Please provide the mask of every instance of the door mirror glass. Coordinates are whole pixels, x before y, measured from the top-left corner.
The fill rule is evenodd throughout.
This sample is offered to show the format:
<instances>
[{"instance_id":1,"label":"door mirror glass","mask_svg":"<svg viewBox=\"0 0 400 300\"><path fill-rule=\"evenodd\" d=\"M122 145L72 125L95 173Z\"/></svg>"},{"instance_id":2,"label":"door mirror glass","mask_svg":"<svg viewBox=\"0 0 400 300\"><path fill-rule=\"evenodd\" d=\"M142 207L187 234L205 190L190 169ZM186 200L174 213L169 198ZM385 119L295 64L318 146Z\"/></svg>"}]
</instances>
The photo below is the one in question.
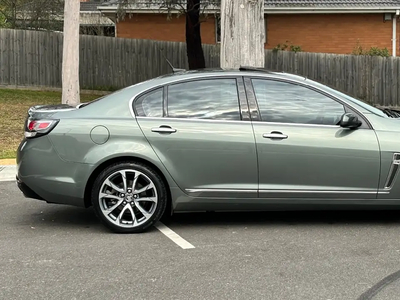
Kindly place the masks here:
<instances>
[{"instance_id":1,"label":"door mirror glass","mask_svg":"<svg viewBox=\"0 0 400 300\"><path fill-rule=\"evenodd\" d=\"M341 127L354 129L360 127L362 123L358 118L357 116L351 113L346 113L342 115L339 125L341 126Z\"/></svg>"}]
</instances>

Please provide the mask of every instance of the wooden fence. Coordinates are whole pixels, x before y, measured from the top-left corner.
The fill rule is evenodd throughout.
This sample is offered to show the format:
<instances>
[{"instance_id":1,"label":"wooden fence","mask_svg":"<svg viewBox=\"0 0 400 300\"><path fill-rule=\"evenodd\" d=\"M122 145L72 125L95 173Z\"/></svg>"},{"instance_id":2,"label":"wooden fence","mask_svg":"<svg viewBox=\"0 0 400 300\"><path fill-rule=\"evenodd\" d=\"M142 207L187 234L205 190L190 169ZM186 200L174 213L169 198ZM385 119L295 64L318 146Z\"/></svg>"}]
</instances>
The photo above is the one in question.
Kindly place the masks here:
<instances>
[{"instance_id":1,"label":"wooden fence","mask_svg":"<svg viewBox=\"0 0 400 300\"><path fill-rule=\"evenodd\" d=\"M186 43L164 42L80 35L80 84L82 89L116 89L171 72L171 70L164 57L168 58L175 67L187 68ZM0 85L27 86L61 87L62 78L61 73L62 67L63 33L0 29ZM214 67L219 67L219 49L211 45L205 45L204 49L207 66Z\"/></svg>"},{"instance_id":2,"label":"wooden fence","mask_svg":"<svg viewBox=\"0 0 400 300\"><path fill-rule=\"evenodd\" d=\"M400 58L388 57L346 55L342 55L319 53L296 53L284 51L275 52L273 51L266 51L265 67L270 69L288 72L304 76L322 83L370 103L385 106L400 107L400 85L399 80L400 62Z\"/></svg>"},{"instance_id":3,"label":"wooden fence","mask_svg":"<svg viewBox=\"0 0 400 300\"><path fill-rule=\"evenodd\" d=\"M311 53L296 53L292 52L265 50L266 68L306 76L368 102L386 106L400 106L400 86L399 82L400 58L391 58ZM92 89L109 90L121 88L135 83L171 72L164 56L170 60L175 67L187 68L186 47L184 43L152 41L91 36L80 36L80 83L82 89ZM52 87L57 88L61 87L62 40L62 33L58 33L0 29L0 85L19 86ZM219 46L211 45L203 45L207 68L219 67Z\"/></svg>"}]
</instances>

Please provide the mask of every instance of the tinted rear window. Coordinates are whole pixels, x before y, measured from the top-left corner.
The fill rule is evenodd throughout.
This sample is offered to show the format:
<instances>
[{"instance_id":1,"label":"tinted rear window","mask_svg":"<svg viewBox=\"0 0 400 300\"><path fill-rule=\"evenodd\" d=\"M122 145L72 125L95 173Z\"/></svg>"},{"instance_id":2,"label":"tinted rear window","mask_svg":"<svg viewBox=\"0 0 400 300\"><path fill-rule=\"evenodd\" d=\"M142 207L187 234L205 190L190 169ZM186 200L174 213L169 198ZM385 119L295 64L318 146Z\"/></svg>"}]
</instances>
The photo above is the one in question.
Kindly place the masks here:
<instances>
[{"instance_id":1,"label":"tinted rear window","mask_svg":"<svg viewBox=\"0 0 400 300\"><path fill-rule=\"evenodd\" d=\"M240 120L239 100L238 95L236 79L208 79L206 80L199 80L176 84L172 85L168 87L168 116L175 118L215 119L222 120Z\"/></svg>"}]
</instances>

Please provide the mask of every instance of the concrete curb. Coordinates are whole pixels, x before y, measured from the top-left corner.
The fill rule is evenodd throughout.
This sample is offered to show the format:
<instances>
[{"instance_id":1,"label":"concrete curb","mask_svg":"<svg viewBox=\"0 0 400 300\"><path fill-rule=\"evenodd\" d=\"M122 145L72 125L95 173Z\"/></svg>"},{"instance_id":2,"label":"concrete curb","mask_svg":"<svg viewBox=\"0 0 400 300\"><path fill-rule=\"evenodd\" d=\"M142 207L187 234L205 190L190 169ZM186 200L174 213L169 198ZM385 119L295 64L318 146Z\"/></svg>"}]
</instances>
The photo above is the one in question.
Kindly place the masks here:
<instances>
[{"instance_id":1,"label":"concrete curb","mask_svg":"<svg viewBox=\"0 0 400 300\"><path fill-rule=\"evenodd\" d=\"M0 159L0 166L16 165L16 160L14 159Z\"/></svg>"},{"instance_id":2,"label":"concrete curb","mask_svg":"<svg viewBox=\"0 0 400 300\"><path fill-rule=\"evenodd\" d=\"M5 181L14 181L16 177L17 170L16 165L1 165L0 163L0 182Z\"/></svg>"}]
</instances>

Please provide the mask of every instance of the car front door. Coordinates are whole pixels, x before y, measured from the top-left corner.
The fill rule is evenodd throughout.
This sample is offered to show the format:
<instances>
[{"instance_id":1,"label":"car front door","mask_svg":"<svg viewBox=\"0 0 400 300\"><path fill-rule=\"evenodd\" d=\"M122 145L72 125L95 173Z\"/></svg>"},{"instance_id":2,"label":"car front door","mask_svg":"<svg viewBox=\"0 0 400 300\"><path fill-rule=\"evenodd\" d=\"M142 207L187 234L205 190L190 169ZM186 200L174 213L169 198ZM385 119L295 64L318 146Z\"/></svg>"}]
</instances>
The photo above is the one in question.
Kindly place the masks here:
<instances>
[{"instance_id":1,"label":"car front door","mask_svg":"<svg viewBox=\"0 0 400 300\"><path fill-rule=\"evenodd\" d=\"M138 122L143 132L159 158L180 188L187 194L200 197L245 198L256 198L258 186L257 159L254 135L249 116L242 78L218 78L199 79L171 84L160 89L148 93L140 97L134 104Z\"/></svg>"},{"instance_id":2,"label":"car front door","mask_svg":"<svg viewBox=\"0 0 400 300\"><path fill-rule=\"evenodd\" d=\"M251 106L257 110L258 114L253 124L257 147L259 170L259 196L263 198L279 198L360 199L377 198L380 164L380 152L378 143L375 133L364 120L360 128L353 130L345 128L341 128L338 124L342 115L350 109L339 101L316 89L294 82L255 78L246 78L245 82Z\"/></svg>"}]
</instances>

